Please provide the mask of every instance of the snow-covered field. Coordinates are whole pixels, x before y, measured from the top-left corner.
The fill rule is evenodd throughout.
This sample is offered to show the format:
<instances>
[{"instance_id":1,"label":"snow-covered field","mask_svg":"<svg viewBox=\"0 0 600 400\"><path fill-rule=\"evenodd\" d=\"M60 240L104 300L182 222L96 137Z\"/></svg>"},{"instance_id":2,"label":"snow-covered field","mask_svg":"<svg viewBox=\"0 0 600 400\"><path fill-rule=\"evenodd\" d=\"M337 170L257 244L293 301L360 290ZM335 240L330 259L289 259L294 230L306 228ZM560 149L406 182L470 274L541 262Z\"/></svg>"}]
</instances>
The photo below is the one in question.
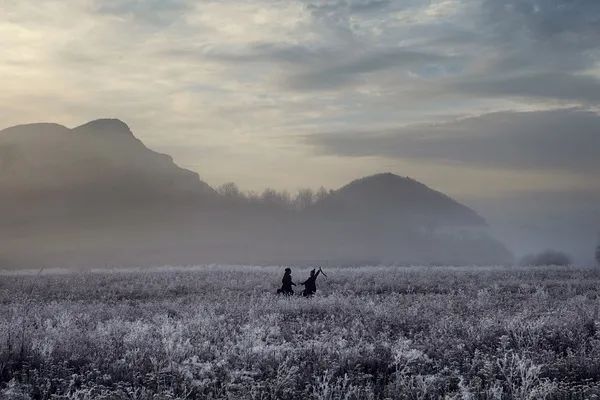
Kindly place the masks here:
<instances>
[{"instance_id":1,"label":"snow-covered field","mask_svg":"<svg viewBox=\"0 0 600 400\"><path fill-rule=\"evenodd\" d=\"M468 399L596 398L600 393L600 272L591 269L475 267L394 267L326 268L328 278L318 278L318 295L310 299L277 297L273 294L280 283L283 267L209 266L205 267L102 271L73 273L63 270L22 273L0 272L0 399L211 399L432 399L445 398ZM309 269L292 268L295 282L305 280Z\"/></svg>"}]
</instances>

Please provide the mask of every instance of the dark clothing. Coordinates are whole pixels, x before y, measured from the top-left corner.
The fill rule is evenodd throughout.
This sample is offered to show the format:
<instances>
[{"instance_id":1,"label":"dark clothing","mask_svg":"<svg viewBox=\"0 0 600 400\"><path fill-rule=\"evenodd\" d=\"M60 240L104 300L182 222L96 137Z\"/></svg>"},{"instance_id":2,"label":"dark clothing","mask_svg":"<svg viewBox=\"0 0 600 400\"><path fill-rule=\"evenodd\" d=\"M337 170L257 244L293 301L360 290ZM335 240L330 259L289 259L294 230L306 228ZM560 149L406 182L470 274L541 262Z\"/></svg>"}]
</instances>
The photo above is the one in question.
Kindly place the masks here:
<instances>
[{"instance_id":1,"label":"dark clothing","mask_svg":"<svg viewBox=\"0 0 600 400\"><path fill-rule=\"evenodd\" d=\"M314 295L316 292L316 280L321 271L320 270L316 273L311 275L306 281L301 284L305 286L303 293L304 294L302 295L306 297Z\"/></svg>"},{"instance_id":2,"label":"dark clothing","mask_svg":"<svg viewBox=\"0 0 600 400\"><path fill-rule=\"evenodd\" d=\"M293 295L294 293L292 286L296 286L296 285L292 280L292 278L291 273L285 273L282 279L282 288L277 292L288 295Z\"/></svg>"}]
</instances>

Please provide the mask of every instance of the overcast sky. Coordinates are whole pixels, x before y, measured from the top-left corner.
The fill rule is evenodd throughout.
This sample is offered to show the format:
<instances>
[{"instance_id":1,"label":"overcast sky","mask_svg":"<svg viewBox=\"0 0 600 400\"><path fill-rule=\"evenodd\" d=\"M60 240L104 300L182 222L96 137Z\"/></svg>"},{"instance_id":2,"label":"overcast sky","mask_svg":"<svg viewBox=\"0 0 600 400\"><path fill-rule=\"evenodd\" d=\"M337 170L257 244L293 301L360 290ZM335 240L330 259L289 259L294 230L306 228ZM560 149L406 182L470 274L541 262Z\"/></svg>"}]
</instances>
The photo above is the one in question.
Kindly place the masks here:
<instances>
[{"instance_id":1,"label":"overcast sky","mask_svg":"<svg viewBox=\"0 0 600 400\"><path fill-rule=\"evenodd\" d=\"M57 122L71 127L99 117L122 118L149 147L172 155L179 165L195 170L212 186L235 180L243 189L318 187L337 187L352 179L377 172L389 171L412 177L462 200L511 197L534 192L600 193L600 116L600 0L445 0L195 1L173 0L0 0L0 128L37 121Z\"/></svg>"}]
</instances>

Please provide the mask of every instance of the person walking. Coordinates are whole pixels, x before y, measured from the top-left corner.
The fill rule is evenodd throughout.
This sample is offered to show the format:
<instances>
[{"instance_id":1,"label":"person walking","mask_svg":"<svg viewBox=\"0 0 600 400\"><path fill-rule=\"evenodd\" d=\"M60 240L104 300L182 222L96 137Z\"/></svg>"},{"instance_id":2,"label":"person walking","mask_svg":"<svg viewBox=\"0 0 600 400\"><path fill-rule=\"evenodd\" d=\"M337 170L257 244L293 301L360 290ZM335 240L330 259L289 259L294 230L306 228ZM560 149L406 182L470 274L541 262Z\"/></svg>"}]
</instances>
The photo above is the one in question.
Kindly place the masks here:
<instances>
[{"instance_id":1,"label":"person walking","mask_svg":"<svg viewBox=\"0 0 600 400\"><path fill-rule=\"evenodd\" d=\"M281 288L277 290L277 294L283 294L289 296L294 295L294 291L292 287L292 286L296 286L292 279L291 270L290 268L286 268L282 280L282 286Z\"/></svg>"},{"instance_id":2,"label":"person walking","mask_svg":"<svg viewBox=\"0 0 600 400\"><path fill-rule=\"evenodd\" d=\"M322 273L322 269L320 267L319 269L315 274L315 269L311 270L309 278L305 281L301 283L305 288L302 294L305 297L309 297L313 296L316 292L316 280L318 276Z\"/></svg>"}]
</instances>

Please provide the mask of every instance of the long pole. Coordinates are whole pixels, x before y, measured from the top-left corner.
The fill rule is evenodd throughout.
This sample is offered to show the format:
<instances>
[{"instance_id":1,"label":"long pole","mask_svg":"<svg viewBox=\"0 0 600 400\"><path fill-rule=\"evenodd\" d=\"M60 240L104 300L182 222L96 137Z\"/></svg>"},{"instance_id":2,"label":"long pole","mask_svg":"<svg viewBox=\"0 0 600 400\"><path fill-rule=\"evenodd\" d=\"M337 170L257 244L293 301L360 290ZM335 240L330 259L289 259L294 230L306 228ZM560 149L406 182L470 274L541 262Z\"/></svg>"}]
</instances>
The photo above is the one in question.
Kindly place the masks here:
<instances>
[{"instance_id":1,"label":"long pole","mask_svg":"<svg viewBox=\"0 0 600 400\"><path fill-rule=\"evenodd\" d=\"M327 277L328 277L324 272L321 267L319 269L324 276Z\"/></svg>"}]
</instances>

